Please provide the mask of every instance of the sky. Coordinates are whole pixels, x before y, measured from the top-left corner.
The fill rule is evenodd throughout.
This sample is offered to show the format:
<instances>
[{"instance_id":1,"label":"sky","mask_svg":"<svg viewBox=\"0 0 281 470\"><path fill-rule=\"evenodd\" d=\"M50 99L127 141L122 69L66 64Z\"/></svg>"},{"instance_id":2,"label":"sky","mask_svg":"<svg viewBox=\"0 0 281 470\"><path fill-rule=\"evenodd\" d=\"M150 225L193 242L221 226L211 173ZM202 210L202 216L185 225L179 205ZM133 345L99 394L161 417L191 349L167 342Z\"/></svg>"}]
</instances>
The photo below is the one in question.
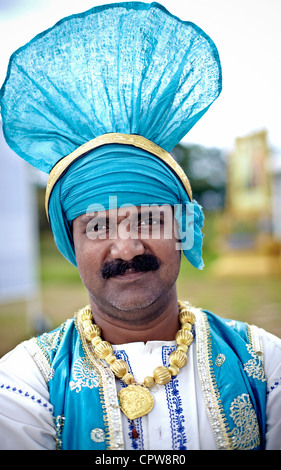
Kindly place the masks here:
<instances>
[{"instance_id":1,"label":"sky","mask_svg":"<svg viewBox=\"0 0 281 470\"><path fill-rule=\"evenodd\" d=\"M173 14L184 20L196 23L212 38L218 48L222 65L223 79L223 90L220 96L208 111L182 141L185 143L193 143L230 150L234 147L236 138L267 129L269 146L275 151L281 152L281 131L280 126L281 94L280 90L281 78L281 0L163 0L159 2ZM78 13L104 3L115 3L110 1L79 0L0 0L0 85L4 81L10 55L40 32L52 26L63 17L74 13Z\"/></svg>"}]
</instances>

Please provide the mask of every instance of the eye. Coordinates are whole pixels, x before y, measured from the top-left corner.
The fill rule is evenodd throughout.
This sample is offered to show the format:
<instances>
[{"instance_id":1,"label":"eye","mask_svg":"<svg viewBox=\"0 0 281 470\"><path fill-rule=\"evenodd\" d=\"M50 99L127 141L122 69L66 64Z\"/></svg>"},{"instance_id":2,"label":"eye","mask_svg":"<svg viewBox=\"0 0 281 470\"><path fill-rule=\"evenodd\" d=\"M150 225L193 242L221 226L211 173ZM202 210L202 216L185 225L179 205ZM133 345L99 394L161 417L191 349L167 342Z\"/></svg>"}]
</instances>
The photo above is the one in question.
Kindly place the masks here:
<instances>
[{"instance_id":1,"label":"eye","mask_svg":"<svg viewBox=\"0 0 281 470\"><path fill-rule=\"evenodd\" d=\"M96 232L99 230L99 224L94 224L96 225L93 225L89 227L87 227L87 232L91 231Z\"/></svg>"},{"instance_id":2,"label":"eye","mask_svg":"<svg viewBox=\"0 0 281 470\"><path fill-rule=\"evenodd\" d=\"M148 217L140 221L140 226L143 227L149 227L156 226L161 224L161 222L160 218L154 217Z\"/></svg>"},{"instance_id":3,"label":"eye","mask_svg":"<svg viewBox=\"0 0 281 470\"><path fill-rule=\"evenodd\" d=\"M90 238L105 238L107 235L109 231L109 225L107 220L105 219L94 219L96 220L91 220L87 225L86 230L87 236Z\"/></svg>"},{"instance_id":4,"label":"eye","mask_svg":"<svg viewBox=\"0 0 281 470\"><path fill-rule=\"evenodd\" d=\"M99 222L99 223L88 224L87 227L87 232L97 232L102 230L106 230L108 227L107 225Z\"/></svg>"}]
</instances>

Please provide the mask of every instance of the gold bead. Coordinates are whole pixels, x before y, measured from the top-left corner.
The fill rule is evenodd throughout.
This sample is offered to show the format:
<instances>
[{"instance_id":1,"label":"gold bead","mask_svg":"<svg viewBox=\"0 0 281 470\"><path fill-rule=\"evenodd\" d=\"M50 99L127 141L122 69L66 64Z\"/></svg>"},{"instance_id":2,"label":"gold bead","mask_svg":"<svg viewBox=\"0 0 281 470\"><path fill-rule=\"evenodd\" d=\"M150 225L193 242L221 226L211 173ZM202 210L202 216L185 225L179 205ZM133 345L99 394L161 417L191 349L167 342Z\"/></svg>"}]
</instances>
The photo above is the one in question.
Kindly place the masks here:
<instances>
[{"instance_id":1,"label":"gold bead","mask_svg":"<svg viewBox=\"0 0 281 470\"><path fill-rule=\"evenodd\" d=\"M187 309L189 306L190 305L189 302L185 301L185 302L180 301L178 302L179 306L179 310L180 312Z\"/></svg>"},{"instance_id":2,"label":"gold bead","mask_svg":"<svg viewBox=\"0 0 281 470\"><path fill-rule=\"evenodd\" d=\"M146 376L144 379L143 384L146 388L152 388L154 386L155 382L154 378L150 376Z\"/></svg>"},{"instance_id":3,"label":"gold bead","mask_svg":"<svg viewBox=\"0 0 281 470\"><path fill-rule=\"evenodd\" d=\"M95 347L95 353L99 358L104 359L108 356L108 355L113 353L113 349L110 343L106 341L100 341Z\"/></svg>"},{"instance_id":4,"label":"gold bead","mask_svg":"<svg viewBox=\"0 0 281 470\"><path fill-rule=\"evenodd\" d=\"M92 320L92 314L90 306L88 306L84 308L79 312L79 317L81 322L85 321L86 320Z\"/></svg>"},{"instance_id":5,"label":"gold bead","mask_svg":"<svg viewBox=\"0 0 281 470\"><path fill-rule=\"evenodd\" d=\"M181 345L178 345L176 350L179 351L183 351L181 352L187 353L188 349L188 346L184 344L179 344Z\"/></svg>"},{"instance_id":6,"label":"gold bead","mask_svg":"<svg viewBox=\"0 0 281 470\"><path fill-rule=\"evenodd\" d=\"M189 323L194 324L196 320L196 318L195 314L186 308L185 308L181 310L180 309L179 319L182 324L185 323Z\"/></svg>"},{"instance_id":7,"label":"gold bead","mask_svg":"<svg viewBox=\"0 0 281 470\"><path fill-rule=\"evenodd\" d=\"M176 335L176 340L177 344L186 344L188 347L192 342L193 340L193 336L191 332L186 330L179 330Z\"/></svg>"},{"instance_id":8,"label":"gold bead","mask_svg":"<svg viewBox=\"0 0 281 470\"><path fill-rule=\"evenodd\" d=\"M134 383L135 383L135 381L134 377L131 373L127 373L122 377L122 381L127 385Z\"/></svg>"},{"instance_id":9,"label":"gold bead","mask_svg":"<svg viewBox=\"0 0 281 470\"><path fill-rule=\"evenodd\" d=\"M111 364L117 360L116 356L113 354L108 354L105 358L106 362L109 364Z\"/></svg>"},{"instance_id":10,"label":"gold bead","mask_svg":"<svg viewBox=\"0 0 281 470\"><path fill-rule=\"evenodd\" d=\"M127 373L129 368L127 363L121 359L118 359L110 365L110 368L112 371L116 376L116 377L121 378Z\"/></svg>"},{"instance_id":11,"label":"gold bead","mask_svg":"<svg viewBox=\"0 0 281 470\"><path fill-rule=\"evenodd\" d=\"M101 332L100 328L92 323L87 323L90 321L88 320L87 320L83 322L84 332L87 340L90 341L97 336L100 336ZM87 324L84 326L85 322Z\"/></svg>"},{"instance_id":12,"label":"gold bead","mask_svg":"<svg viewBox=\"0 0 281 470\"><path fill-rule=\"evenodd\" d=\"M160 385L163 385L168 383L171 379L171 374L167 367L163 366L160 366L156 368L153 373L153 377L156 383Z\"/></svg>"},{"instance_id":13,"label":"gold bead","mask_svg":"<svg viewBox=\"0 0 281 470\"><path fill-rule=\"evenodd\" d=\"M168 369L170 372L172 376L176 376L179 372L179 367L178 367L175 365L170 365L168 368Z\"/></svg>"},{"instance_id":14,"label":"gold bead","mask_svg":"<svg viewBox=\"0 0 281 470\"><path fill-rule=\"evenodd\" d=\"M169 357L169 362L171 366L175 366L179 368L182 368L187 362L187 358L186 354L183 351L177 350L173 352L172 352Z\"/></svg>"},{"instance_id":15,"label":"gold bead","mask_svg":"<svg viewBox=\"0 0 281 470\"><path fill-rule=\"evenodd\" d=\"M183 323L181 327L181 329L191 331L192 327L191 323Z\"/></svg>"},{"instance_id":16,"label":"gold bead","mask_svg":"<svg viewBox=\"0 0 281 470\"><path fill-rule=\"evenodd\" d=\"M99 336L94 337L91 341L91 342L94 348L98 345L97 344L101 343L102 342L102 338Z\"/></svg>"}]
</instances>

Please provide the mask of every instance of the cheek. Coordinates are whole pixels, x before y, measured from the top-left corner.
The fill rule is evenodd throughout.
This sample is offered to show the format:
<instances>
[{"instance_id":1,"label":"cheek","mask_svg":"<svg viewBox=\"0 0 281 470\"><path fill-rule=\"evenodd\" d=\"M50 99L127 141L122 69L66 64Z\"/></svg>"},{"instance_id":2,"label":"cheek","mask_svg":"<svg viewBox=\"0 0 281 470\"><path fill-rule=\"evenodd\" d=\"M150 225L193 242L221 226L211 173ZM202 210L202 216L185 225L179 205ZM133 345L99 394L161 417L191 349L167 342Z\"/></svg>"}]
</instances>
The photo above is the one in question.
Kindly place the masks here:
<instances>
[{"instance_id":1,"label":"cheek","mask_svg":"<svg viewBox=\"0 0 281 470\"><path fill-rule=\"evenodd\" d=\"M176 240L172 239L173 240L160 240L159 242L155 241L151 247L152 252L154 253L161 262L162 270L169 278L178 275L180 267L181 257L181 251L177 249L176 244Z\"/></svg>"},{"instance_id":2,"label":"cheek","mask_svg":"<svg viewBox=\"0 0 281 470\"><path fill-rule=\"evenodd\" d=\"M79 240L79 243L75 244L75 250L77 265L82 281L85 282L90 279L98 276L101 268L102 260L102 255L101 251L98 246L94 246L94 242L88 239L86 240Z\"/></svg>"}]
</instances>

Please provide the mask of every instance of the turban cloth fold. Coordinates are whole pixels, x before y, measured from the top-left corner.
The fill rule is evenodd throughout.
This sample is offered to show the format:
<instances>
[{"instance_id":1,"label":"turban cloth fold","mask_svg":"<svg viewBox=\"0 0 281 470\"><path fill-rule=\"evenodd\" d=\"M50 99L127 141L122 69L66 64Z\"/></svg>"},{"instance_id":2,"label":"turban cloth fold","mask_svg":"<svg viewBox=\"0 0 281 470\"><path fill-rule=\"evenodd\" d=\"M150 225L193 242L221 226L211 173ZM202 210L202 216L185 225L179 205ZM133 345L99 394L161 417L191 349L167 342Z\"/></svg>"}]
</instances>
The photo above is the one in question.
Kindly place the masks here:
<instances>
[{"instance_id":1,"label":"turban cloth fold","mask_svg":"<svg viewBox=\"0 0 281 470\"><path fill-rule=\"evenodd\" d=\"M135 134L145 137L169 153L205 113L221 92L221 68L218 52L212 40L195 24L178 19L158 3L126 2L96 7L83 13L64 18L51 28L40 34L13 54L10 60L6 79L0 93L3 130L7 142L16 153L34 166L47 173L64 157L94 138L109 133ZM189 201L186 193L182 191L174 193L173 187L179 184L170 169L159 164L157 170L154 157L140 149L122 146L123 160L116 158L117 149L111 147L112 153L105 146L82 157L70 167L53 189L49 203L49 218L56 242L64 256L75 264L75 255L70 227L71 217L85 210L86 202L95 203L101 196L96 164L98 154L103 153L100 170L112 167L118 162L119 168L115 176L122 180L126 173L122 168L134 167L131 162L138 160L140 166L146 157L146 191L141 192L142 183L137 176L126 182L126 190L133 201L154 203L165 190L167 203L189 204L194 214L194 241L194 256L189 256L190 262L197 267L202 267L201 251L202 245L201 229L203 218L201 209L195 201ZM87 201L77 204L76 210L70 201L79 190L81 198L87 191ZM155 177L157 171L169 173L168 179L174 179L173 185ZM108 191L116 190L113 171L108 177L107 186ZM54 216L53 208L60 206L61 217ZM154 184L148 184L149 177L154 180Z\"/></svg>"}]
</instances>

